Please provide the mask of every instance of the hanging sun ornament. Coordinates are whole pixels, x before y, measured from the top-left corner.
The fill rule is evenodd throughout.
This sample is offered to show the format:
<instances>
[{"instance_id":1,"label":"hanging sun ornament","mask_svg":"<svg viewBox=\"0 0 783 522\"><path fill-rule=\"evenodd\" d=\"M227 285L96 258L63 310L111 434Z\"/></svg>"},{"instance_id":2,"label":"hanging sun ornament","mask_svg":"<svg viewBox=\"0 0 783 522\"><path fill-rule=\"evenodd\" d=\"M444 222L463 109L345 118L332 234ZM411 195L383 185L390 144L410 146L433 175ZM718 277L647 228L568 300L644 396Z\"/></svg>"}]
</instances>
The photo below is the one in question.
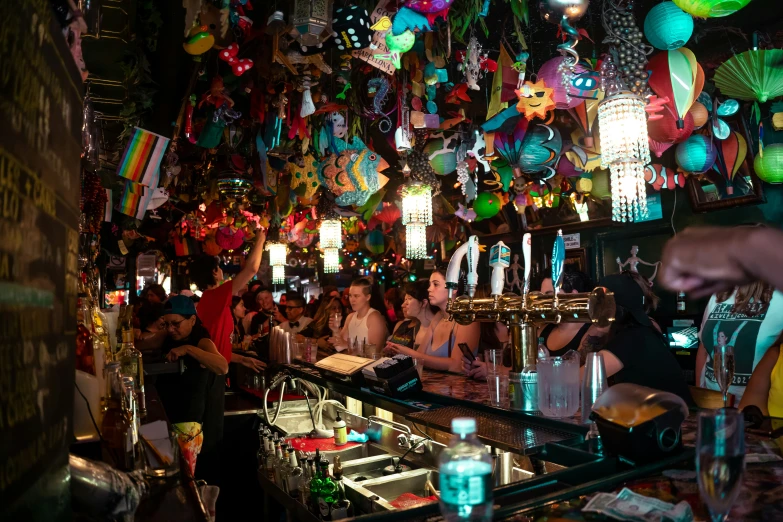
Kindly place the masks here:
<instances>
[{"instance_id":1,"label":"hanging sun ornament","mask_svg":"<svg viewBox=\"0 0 783 522\"><path fill-rule=\"evenodd\" d=\"M555 108L555 103L553 99L554 89L547 87L543 80L538 80L535 84L527 80L521 89L514 90L519 98L519 100L516 106L518 112L523 114L529 121L538 116L542 119L546 119L547 113ZM554 117L552 113L550 120Z\"/></svg>"},{"instance_id":2,"label":"hanging sun ornament","mask_svg":"<svg viewBox=\"0 0 783 522\"><path fill-rule=\"evenodd\" d=\"M285 284L285 273L286 259L288 251L287 245L281 242L271 241L273 242L268 242L265 248L269 253L270 259L269 263L272 268L272 284Z\"/></svg>"},{"instance_id":3,"label":"hanging sun ornament","mask_svg":"<svg viewBox=\"0 0 783 522\"><path fill-rule=\"evenodd\" d=\"M598 116L600 132L601 160L601 168L610 168L611 176L612 206L612 220L622 222L632 222L641 220L647 217L646 192L644 169L650 162L645 104L642 98L626 91L621 91L616 76L616 70L610 57L605 56L602 68L602 79L606 92L606 97L598 106Z\"/></svg>"}]
</instances>

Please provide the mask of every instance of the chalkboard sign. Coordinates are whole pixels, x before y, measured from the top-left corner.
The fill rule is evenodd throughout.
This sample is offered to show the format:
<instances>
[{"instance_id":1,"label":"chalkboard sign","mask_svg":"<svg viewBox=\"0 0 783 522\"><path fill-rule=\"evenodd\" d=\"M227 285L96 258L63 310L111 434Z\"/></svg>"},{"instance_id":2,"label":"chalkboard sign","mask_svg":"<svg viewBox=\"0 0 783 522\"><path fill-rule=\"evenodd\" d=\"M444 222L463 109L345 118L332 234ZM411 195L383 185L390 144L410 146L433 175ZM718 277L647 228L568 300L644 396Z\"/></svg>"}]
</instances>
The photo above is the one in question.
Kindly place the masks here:
<instances>
[{"instance_id":1,"label":"chalkboard sign","mask_svg":"<svg viewBox=\"0 0 783 522\"><path fill-rule=\"evenodd\" d=\"M79 181L83 85L77 69L47 0L33 0L21 2L0 1L0 122L0 334L0 504L2 511L25 515L24 520L59 520L70 516L67 473L67 455L72 433L76 305L79 272L78 259Z\"/></svg>"}]
</instances>

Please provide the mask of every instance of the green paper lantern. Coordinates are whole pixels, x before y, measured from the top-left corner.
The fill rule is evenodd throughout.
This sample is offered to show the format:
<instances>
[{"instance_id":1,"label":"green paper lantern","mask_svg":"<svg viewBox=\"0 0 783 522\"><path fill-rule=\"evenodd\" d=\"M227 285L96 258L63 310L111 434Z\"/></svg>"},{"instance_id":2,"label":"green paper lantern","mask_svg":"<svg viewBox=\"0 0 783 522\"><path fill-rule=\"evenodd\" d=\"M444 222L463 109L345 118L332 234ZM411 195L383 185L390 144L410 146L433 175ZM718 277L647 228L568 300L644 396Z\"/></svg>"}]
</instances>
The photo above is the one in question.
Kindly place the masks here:
<instances>
[{"instance_id":1,"label":"green paper lantern","mask_svg":"<svg viewBox=\"0 0 783 522\"><path fill-rule=\"evenodd\" d=\"M501 201L499 196L495 194L486 192L478 195L474 203L473 209L480 218L487 219L491 218L498 214L501 208Z\"/></svg>"},{"instance_id":2,"label":"green paper lantern","mask_svg":"<svg viewBox=\"0 0 783 522\"><path fill-rule=\"evenodd\" d=\"M702 18L713 18L729 16L749 4L751 0L674 0L674 3L681 9L692 16Z\"/></svg>"},{"instance_id":3,"label":"green paper lantern","mask_svg":"<svg viewBox=\"0 0 783 522\"><path fill-rule=\"evenodd\" d=\"M644 26L644 33L649 42L656 48L662 50L675 50L685 45L693 33L694 25L692 16L686 13L671 1L665 1L652 8L645 19Z\"/></svg>"},{"instance_id":4,"label":"green paper lantern","mask_svg":"<svg viewBox=\"0 0 783 522\"><path fill-rule=\"evenodd\" d=\"M592 187L590 193L595 197L601 199L611 199L610 179L609 170L594 170L592 178Z\"/></svg>"},{"instance_id":5,"label":"green paper lantern","mask_svg":"<svg viewBox=\"0 0 783 522\"><path fill-rule=\"evenodd\" d=\"M759 178L764 181L772 184L783 183L783 144L779 143L766 146L763 150L763 158L761 153L756 156L754 162L754 169Z\"/></svg>"}]
</instances>

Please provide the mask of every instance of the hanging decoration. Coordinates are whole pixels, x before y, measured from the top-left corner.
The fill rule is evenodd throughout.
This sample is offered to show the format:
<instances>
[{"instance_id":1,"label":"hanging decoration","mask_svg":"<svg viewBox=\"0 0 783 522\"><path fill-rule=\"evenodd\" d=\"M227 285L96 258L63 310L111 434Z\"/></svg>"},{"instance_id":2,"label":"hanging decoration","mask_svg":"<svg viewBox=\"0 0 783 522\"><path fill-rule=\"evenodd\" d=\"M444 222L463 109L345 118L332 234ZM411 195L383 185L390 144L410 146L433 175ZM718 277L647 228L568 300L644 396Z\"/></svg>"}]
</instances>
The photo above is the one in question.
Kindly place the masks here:
<instances>
[{"instance_id":1,"label":"hanging decoration","mask_svg":"<svg viewBox=\"0 0 783 522\"><path fill-rule=\"evenodd\" d=\"M663 189L674 190L685 186L686 176L682 173L671 170L660 164L652 164L645 167L644 176L645 181L657 191Z\"/></svg>"},{"instance_id":2,"label":"hanging decoration","mask_svg":"<svg viewBox=\"0 0 783 522\"><path fill-rule=\"evenodd\" d=\"M636 23L633 13L633 3L617 2L607 0L603 2L602 24L607 35L603 42L609 45L613 65L617 68L614 80L619 88L630 91L637 96L647 97L652 94L648 86L647 57L652 51L652 47L642 43L643 35Z\"/></svg>"},{"instance_id":3,"label":"hanging decoration","mask_svg":"<svg viewBox=\"0 0 783 522\"><path fill-rule=\"evenodd\" d=\"M726 184L726 193L733 196L734 190L733 181L735 175L745 160L747 153L747 143L739 132L734 131L730 133L728 137L714 142L717 154L713 169L721 175Z\"/></svg>"},{"instance_id":4,"label":"hanging decoration","mask_svg":"<svg viewBox=\"0 0 783 522\"><path fill-rule=\"evenodd\" d=\"M473 209L478 217L484 219L488 219L493 217L498 214L502 207L501 198L494 193L482 192L477 197L473 205Z\"/></svg>"},{"instance_id":5,"label":"hanging decoration","mask_svg":"<svg viewBox=\"0 0 783 522\"><path fill-rule=\"evenodd\" d=\"M783 49L769 49L765 50L753 49L734 56L722 64L715 72L714 81L716 86L722 94L743 100L756 101L762 103L783 95L783 70L780 65L783 61Z\"/></svg>"},{"instance_id":6,"label":"hanging decoration","mask_svg":"<svg viewBox=\"0 0 783 522\"><path fill-rule=\"evenodd\" d=\"M665 104L670 111L677 116L677 128L683 128L685 116L701 92L704 82L704 72L691 51L685 47L674 50L659 53L649 60L648 66L651 71L650 86L655 93L662 98L668 98L669 102Z\"/></svg>"},{"instance_id":7,"label":"hanging decoration","mask_svg":"<svg viewBox=\"0 0 783 522\"><path fill-rule=\"evenodd\" d=\"M335 213L330 213L329 218L321 220L320 233L320 245L324 255L324 273L336 273L339 269L339 251L342 247L342 224L339 216Z\"/></svg>"},{"instance_id":8,"label":"hanging decoration","mask_svg":"<svg viewBox=\"0 0 783 522\"><path fill-rule=\"evenodd\" d=\"M533 83L527 80L522 88L516 91L519 100L516 106L518 112L524 114L528 121L536 117L543 119L547 119L547 113L555 108L555 102L552 98L554 90L546 86L543 79Z\"/></svg>"},{"instance_id":9,"label":"hanging decoration","mask_svg":"<svg viewBox=\"0 0 783 522\"><path fill-rule=\"evenodd\" d=\"M774 144L766 145L763 152L756 155L754 162L754 169L759 178L765 182L774 184L783 183L783 144L776 143Z\"/></svg>"},{"instance_id":10,"label":"hanging decoration","mask_svg":"<svg viewBox=\"0 0 783 522\"><path fill-rule=\"evenodd\" d=\"M652 8L646 16L644 24L644 33L650 43L656 48L662 50L674 50L684 46L690 38L693 32L694 25L692 16L686 13L671 1L664 1Z\"/></svg>"},{"instance_id":11,"label":"hanging decoration","mask_svg":"<svg viewBox=\"0 0 783 522\"><path fill-rule=\"evenodd\" d=\"M702 92L699 96L697 103L703 106L708 115L708 118L712 123L711 127L712 135L719 140L724 140L731 134L731 130L729 126L721 117L725 117L732 116L739 111L739 104L736 100L728 99L721 103L716 100L715 101L706 93Z\"/></svg>"},{"instance_id":12,"label":"hanging decoration","mask_svg":"<svg viewBox=\"0 0 783 522\"><path fill-rule=\"evenodd\" d=\"M701 18L715 18L728 16L738 11L750 3L751 0L674 0L674 4L687 13L694 17Z\"/></svg>"},{"instance_id":13,"label":"hanging decoration","mask_svg":"<svg viewBox=\"0 0 783 522\"><path fill-rule=\"evenodd\" d=\"M426 227L432 224L432 190L430 186L417 181L411 181L402 187L400 194L402 199L402 223L406 228L406 257L410 259L422 259L427 257Z\"/></svg>"},{"instance_id":14,"label":"hanging decoration","mask_svg":"<svg viewBox=\"0 0 783 522\"><path fill-rule=\"evenodd\" d=\"M363 204L389 180L379 172L388 168L388 164L379 155L368 149L362 140L357 137L353 137L350 144L337 138L332 141L337 153L329 156L320 164L318 172L319 180L336 196L335 200L338 205L342 206Z\"/></svg>"},{"instance_id":15,"label":"hanging decoration","mask_svg":"<svg viewBox=\"0 0 783 522\"><path fill-rule=\"evenodd\" d=\"M528 128L522 143L522 153L519 158L519 166L523 173L534 175L535 179L548 179L555 174L554 165L562 150L562 138L557 128L542 124L534 124Z\"/></svg>"},{"instance_id":16,"label":"hanging decoration","mask_svg":"<svg viewBox=\"0 0 783 522\"><path fill-rule=\"evenodd\" d=\"M715 162L717 155L717 149L709 137L702 135L693 135L684 142L678 145L675 152L676 161L682 170L689 173L703 173L710 169Z\"/></svg>"},{"instance_id":17,"label":"hanging decoration","mask_svg":"<svg viewBox=\"0 0 783 522\"><path fill-rule=\"evenodd\" d=\"M316 1L306 0L294 0L293 13L291 20L293 27L292 33L302 46L314 46L319 44L325 39L327 31L331 24L332 16L332 0L320 0Z\"/></svg>"},{"instance_id":18,"label":"hanging decoration","mask_svg":"<svg viewBox=\"0 0 783 522\"><path fill-rule=\"evenodd\" d=\"M269 253L269 263L272 268L272 284L285 284L285 274L286 258L288 253L288 249L287 245L281 242L272 241L268 241L265 248Z\"/></svg>"}]
</instances>

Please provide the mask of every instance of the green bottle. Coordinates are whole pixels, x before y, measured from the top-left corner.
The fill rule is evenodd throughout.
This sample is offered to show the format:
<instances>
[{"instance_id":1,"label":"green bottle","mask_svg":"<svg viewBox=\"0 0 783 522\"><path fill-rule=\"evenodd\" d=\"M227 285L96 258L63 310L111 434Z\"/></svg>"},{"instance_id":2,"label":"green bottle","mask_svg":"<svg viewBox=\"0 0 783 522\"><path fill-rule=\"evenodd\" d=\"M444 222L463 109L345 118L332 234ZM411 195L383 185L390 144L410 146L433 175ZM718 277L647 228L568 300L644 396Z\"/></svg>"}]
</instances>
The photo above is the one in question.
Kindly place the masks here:
<instances>
[{"instance_id":1,"label":"green bottle","mask_svg":"<svg viewBox=\"0 0 783 522\"><path fill-rule=\"evenodd\" d=\"M327 521L331 520L331 510L337 498L337 485L333 479L329 476L329 464L327 460L323 460L321 463L321 472L322 478L317 504L321 520Z\"/></svg>"},{"instance_id":2,"label":"green bottle","mask_svg":"<svg viewBox=\"0 0 783 522\"><path fill-rule=\"evenodd\" d=\"M321 474L317 463L313 463L312 478L310 482L310 510L314 515L319 515L318 499L322 483Z\"/></svg>"}]
</instances>

